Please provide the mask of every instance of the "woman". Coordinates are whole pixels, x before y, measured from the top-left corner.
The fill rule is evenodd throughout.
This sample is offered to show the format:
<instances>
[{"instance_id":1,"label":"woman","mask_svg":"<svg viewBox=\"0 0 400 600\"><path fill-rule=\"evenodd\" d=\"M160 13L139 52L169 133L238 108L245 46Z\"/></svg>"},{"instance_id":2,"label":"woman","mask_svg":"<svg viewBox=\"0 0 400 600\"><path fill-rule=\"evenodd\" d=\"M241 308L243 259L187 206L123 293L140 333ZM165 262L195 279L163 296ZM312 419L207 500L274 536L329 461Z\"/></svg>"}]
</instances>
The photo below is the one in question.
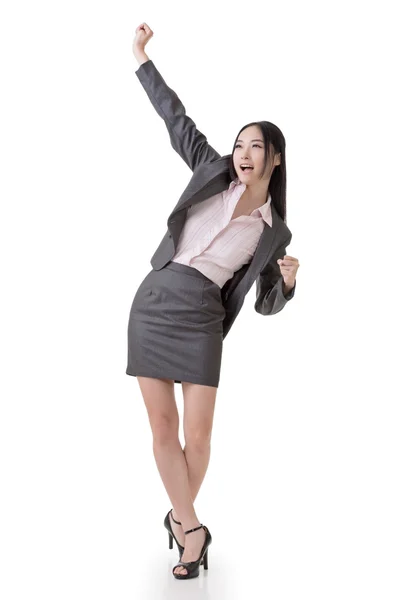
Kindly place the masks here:
<instances>
[{"instance_id":1,"label":"woman","mask_svg":"<svg viewBox=\"0 0 400 600\"><path fill-rule=\"evenodd\" d=\"M232 154L221 157L210 145L189 117L177 95L166 83L143 49L153 34L145 22L136 29L133 52L140 65L136 73L156 111L163 119L169 132L172 145L193 172L192 179L168 219L168 230L151 260L152 269L140 284L133 301L128 324L128 362L126 373L137 378L148 413L153 436L153 449L157 466L173 507L166 515L164 524L168 531L170 549L174 538L179 550L180 561L173 569L173 575L179 579L198 577L201 563L208 569L208 548L211 542L211 533L197 518L193 504L208 468L215 401L219 380L223 341L241 308L246 294L255 280L257 284L256 311L264 315L277 314L294 295L298 260L284 254L292 235L285 222L286 202L285 140L280 130L273 124L264 121L247 125L238 134ZM181 383L184 400L184 423L185 447L183 451L178 437L179 423L173 383Z\"/></svg>"}]
</instances>

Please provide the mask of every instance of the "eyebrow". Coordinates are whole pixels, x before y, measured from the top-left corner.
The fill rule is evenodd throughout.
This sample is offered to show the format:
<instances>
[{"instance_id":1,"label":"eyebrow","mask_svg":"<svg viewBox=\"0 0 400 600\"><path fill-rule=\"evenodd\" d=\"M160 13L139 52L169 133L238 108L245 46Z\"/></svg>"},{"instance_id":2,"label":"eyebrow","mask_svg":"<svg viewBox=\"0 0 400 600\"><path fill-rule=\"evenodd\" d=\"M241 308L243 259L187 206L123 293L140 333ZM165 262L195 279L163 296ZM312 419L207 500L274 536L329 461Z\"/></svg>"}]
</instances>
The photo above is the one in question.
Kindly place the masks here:
<instances>
[{"instance_id":1,"label":"eyebrow","mask_svg":"<svg viewBox=\"0 0 400 600\"><path fill-rule=\"evenodd\" d=\"M256 141L263 142L263 140L259 139L254 139L250 141L252 142ZM241 140L237 140L237 142L244 142Z\"/></svg>"}]
</instances>

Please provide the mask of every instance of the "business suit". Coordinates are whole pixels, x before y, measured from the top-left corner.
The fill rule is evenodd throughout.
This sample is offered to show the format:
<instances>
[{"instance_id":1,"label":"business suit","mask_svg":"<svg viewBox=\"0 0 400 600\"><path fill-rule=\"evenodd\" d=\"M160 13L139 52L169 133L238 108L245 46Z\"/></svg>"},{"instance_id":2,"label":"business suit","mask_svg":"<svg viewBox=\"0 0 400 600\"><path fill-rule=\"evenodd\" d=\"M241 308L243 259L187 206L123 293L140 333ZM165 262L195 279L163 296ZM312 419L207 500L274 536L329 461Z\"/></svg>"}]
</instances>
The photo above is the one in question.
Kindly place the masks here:
<instances>
[{"instance_id":1,"label":"business suit","mask_svg":"<svg viewBox=\"0 0 400 600\"><path fill-rule=\"evenodd\" d=\"M194 173L167 220L167 230L150 261L154 270L161 270L174 256L189 207L227 189L231 182L229 167L230 155L221 156L207 141L206 137L197 129L193 120L186 115L184 106L176 94L166 83L152 61L148 60L138 67L136 74L156 111L164 121L170 136L171 145ZM257 312L263 315L271 315L279 312L294 295L296 284L285 298L283 291L283 279L276 261L284 256L292 236L290 230L271 204L273 222L272 227L265 227L251 262L244 265L226 282L221 291L221 297L225 311L223 326L223 340L226 337L243 304L246 294L256 280L256 301L254 307Z\"/></svg>"}]
</instances>

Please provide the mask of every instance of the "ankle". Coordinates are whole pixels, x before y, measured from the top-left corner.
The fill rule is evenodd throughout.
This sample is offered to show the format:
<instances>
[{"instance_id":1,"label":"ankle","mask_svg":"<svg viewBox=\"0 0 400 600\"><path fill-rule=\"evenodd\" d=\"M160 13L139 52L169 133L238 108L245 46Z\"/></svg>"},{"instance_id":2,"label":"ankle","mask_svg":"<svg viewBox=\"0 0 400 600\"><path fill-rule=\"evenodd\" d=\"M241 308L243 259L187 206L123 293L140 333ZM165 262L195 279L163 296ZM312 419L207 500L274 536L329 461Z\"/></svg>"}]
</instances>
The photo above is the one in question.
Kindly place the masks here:
<instances>
[{"instance_id":1,"label":"ankle","mask_svg":"<svg viewBox=\"0 0 400 600\"><path fill-rule=\"evenodd\" d=\"M196 520L191 520L183 522L182 523L182 527L184 532L187 531L194 529L197 529L201 524L198 520L194 519ZM198 533L196 532L190 532L193 533Z\"/></svg>"},{"instance_id":2,"label":"ankle","mask_svg":"<svg viewBox=\"0 0 400 600\"><path fill-rule=\"evenodd\" d=\"M178 516L175 512L176 511L172 510L171 515L173 521L176 521L180 522L180 520ZM177 523L174 524L178 525Z\"/></svg>"}]
</instances>

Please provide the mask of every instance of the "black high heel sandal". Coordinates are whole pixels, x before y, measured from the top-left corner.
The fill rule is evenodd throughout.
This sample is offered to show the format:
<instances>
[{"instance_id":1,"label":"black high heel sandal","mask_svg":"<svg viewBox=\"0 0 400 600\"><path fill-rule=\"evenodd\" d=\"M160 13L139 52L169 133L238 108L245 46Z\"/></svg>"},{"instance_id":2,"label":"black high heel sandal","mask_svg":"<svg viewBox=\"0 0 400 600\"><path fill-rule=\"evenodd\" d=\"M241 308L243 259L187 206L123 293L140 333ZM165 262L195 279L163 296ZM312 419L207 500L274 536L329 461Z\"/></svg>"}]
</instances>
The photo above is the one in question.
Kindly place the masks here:
<instances>
[{"instance_id":1,"label":"black high heel sandal","mask_svg":"<svg viewBox=\"0 0 400 600\"><path fill-rule=\"evenodd\" d=\"M170 521L169 519L169 515L171 512L171 517L173 521L177 524L181 525L181 522L176 521L173 517L172 513L173 509L171 509L167 514L164 520L164 525L168 531L169 535L169 549L173 549L173 540L175 540L179 553L179 560L181 560L182 555L184 551L184 547L180 545L175 536L171 527ZM200 565L204 564L203 563L203 559L201 559Z\"/></svg>"},{"instance_id":2,"label":"black high heel sandal","mask_svg":"<svg viewBox=\"0 0 400 600\"><path fill-rule=\"evenodd\" d=\"M212 541L211 535L207 527L201 524L200 526L184 532L185 535L203 528L205 532L205 541L201 550L199 558L196 561L184 562L180 560L179 563L174 566L172 571L175 578L180 579L185 579L194 578L199 576L201 562L203 561L204 570L208 570L208 548ZM173 572L179 565L185 568L187 572L186 574L178 573Z\"/></svg>"},{"instance_id":3,"label":"black high heel sandal","mask_svg":"<svg viewBox=\"0 0 400 600\"><path fill-rule=\"evenodd\" d=\"M173 549L173 540L175 540L179 553L179 558L180 560L184 550L184 547L180 545L175 536L172 529L169 518L169 514L171 513L171 517L173 521L177 524L181 525L181 522L176 521L173 517L172 513L173 509L171 509L167 514L164 520L164 525L168 531L169 537L169 549Z\"/></svg>"}]
</instances>

